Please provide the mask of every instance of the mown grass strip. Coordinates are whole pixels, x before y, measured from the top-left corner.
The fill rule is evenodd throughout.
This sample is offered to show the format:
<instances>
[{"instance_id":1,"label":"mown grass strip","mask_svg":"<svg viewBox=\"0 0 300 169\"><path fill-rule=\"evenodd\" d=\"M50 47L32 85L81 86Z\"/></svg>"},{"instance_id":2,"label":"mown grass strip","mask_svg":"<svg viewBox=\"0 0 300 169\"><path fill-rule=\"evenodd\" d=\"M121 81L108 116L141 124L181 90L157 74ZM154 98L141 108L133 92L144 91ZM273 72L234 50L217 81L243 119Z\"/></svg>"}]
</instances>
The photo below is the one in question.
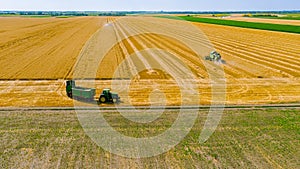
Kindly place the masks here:
<instances>
[{"instance_id":1,"label":"mown grass strip","mask_svg":"<svg viewBox=\"0 0 300 169\"><path fill-rule=\"evenodd\" d=\"M198 18L190 16L183 16L177 17L167 16L163 16L164 18L177 19L182 19L188 21L195 22L199 22L204 23L221 25L239 27L244 28L248 28L264 30L276 31L283 32L295 33L300 34L300 26L290 25L276 24L266 23L248 22L242 21L224 20L220 19L202 18Z\"/></svg>"},{"instance_id":2,"label":"mown grass strip","mask_svg":"<svg viewBox=\"0 0 300 169\"><path fill-rule=\"evenodd\" d=\"M161 166L166 166L170 168L176 168L180 164L179 168L194 168L190 166L203 166L203 168L211 168L213 160L218 162L220 168L254 168L271 168L275 163L269 163L271 158L279 166L283 168L299 168L298 158L300 121L299 109L288 109L281 110L273 109L249 110L225 110L223 114L222 118L215 131L205 143L201 144L198 143L199 136L203 129L208 111L200 111L194 125L187 136L165 154L142 159L132 159L115 155L98 146L85 132L81 125L76 112L63 110L59 111L48 110L14 111L6 111L0 113L0 137L1 141L0 146L1 168L29 168L33 165L37 168L42 168L46 165L50 168L93 168L101 162L101 166L107 166L111 168L116 168L115 163L121 161L119 168L130 166L127 168L134 168L138 163L143 168L161 168ZM147 138L155 136L169 129L178 117L180 110L164 111L160 117L151 123L136 123L125 118L117 111L109 111L101 113L109 125L117 132L128 137L139 138ZM124 111L126 114L136 118L142 118L142 114ZM92 131L102 131L96 126L88 129ZM167 154L170 161L164 163ZM157 165L152 167L152 164Z\"/></svg>"}]
</instances>

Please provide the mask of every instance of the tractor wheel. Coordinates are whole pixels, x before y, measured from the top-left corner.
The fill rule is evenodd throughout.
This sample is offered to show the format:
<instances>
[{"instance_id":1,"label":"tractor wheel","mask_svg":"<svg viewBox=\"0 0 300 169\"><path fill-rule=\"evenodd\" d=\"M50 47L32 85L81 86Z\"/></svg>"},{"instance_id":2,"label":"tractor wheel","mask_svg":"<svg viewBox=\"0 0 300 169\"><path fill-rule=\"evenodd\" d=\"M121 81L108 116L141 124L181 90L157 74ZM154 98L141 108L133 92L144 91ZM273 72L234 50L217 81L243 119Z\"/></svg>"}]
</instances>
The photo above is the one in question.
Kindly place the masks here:
<instances>
[{"instance_id":1,"label":"tractor wheel","mask_svg":"<svg viewBox=\"0 0 300 169\"><path fill-rule=\"evenodd\" d=\"M99 102L102 103L106 103L107 101L106 97L105 96L101 96L99 99Z\"/></svg>"}]
</instances>

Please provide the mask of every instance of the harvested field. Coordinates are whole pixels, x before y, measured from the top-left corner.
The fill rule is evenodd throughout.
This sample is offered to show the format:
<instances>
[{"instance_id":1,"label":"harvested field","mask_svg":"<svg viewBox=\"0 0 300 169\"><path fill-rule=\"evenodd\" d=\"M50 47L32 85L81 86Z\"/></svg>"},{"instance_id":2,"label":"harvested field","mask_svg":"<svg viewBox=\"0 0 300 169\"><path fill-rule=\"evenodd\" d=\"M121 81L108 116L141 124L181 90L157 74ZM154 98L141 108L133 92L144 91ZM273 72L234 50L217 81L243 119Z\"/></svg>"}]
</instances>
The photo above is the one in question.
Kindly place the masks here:
<instances>
[{"instance_id":1,"label":"harvested field","mask_svg":"<svg viewBox=\"0 0 300 169\"><path fill-rule=\"evenodd\" d=\"M70 73L80 51L84 44L90 37L96 31L106 22L106 18L94 17L59 18L35 18L1 17L0 20L1 24L0 33L0 79L6 80L23 79L63 79L72 77Z\"/></svg>"},{"instance_id":2,"label":"harvested field","mask_svg":"<svg viewBox=\"0 0 300 169\"><path fill-rule=\"evenodd\" d=\"M287 78L274 79L270 78L266 79L251 79L244 78L240 79L235 79L227 80L226 87L227 91L226 96L226 104L253 104L298 103L300 99L300 80L296 79L292 80ZM46 106L52 106L56 107L65 106L71 106L80 104L89 106L89 104L73 100L66 96L65 89L64 80L53 80L35 81L0 81L0 102L2 107L9 107L22 106L28 107L33 106L37 107ZM150 93L155 92L154 87L164 92L167 98L167 105L179 105L181 102L178 85L173 80L157 80L142 80L138 82L130 82L130 80L97 80L95 84L97 91L96 97L98 97L103 88L109 86L113 83L121 85L113 86L117 89L123 87L122 84L126 83L130 84L130 92L123 91L119 91L122 101L121 106L132 104L137 106L140 105L149 105L150 102L149 97L151 94L152 98L151 104L158 105L162 104L160 101L161 95L154 96ZM211 89L209 80L199 80L199 82L200 104L211 104ZM195 96L189 95L191 98L188 102L192 105L198 104L198 101L191 99ZM107 107L111 105L103 105ZM129 99L123 99L127 97Z\"/></svg>"},{"instance_id":3,"label":"harvested field","mask_svg":"<svg viewBox=\"0 0 300 169\"><path fill-rule=\"evenodd\" d=\"M300 103L300 35L296 34L273 32L196 23L182 23L181 21L147 17L106 18L102 17L75 17L71 18L1 18L0 41L0 108L0 168L125 168L295 168L299 167L299 117L299 108L282 108L256 109L251 110L232 108L225 110L222 116L216 111L222 108L209 109L183 108L183 113L179 112L180 105L208 105L214 101L212 90L221 95L219 101L223 101L227 104L250 104L249 109L255 104L278 103ZM109 128L98 122L99 117L103 115L104 119L116 131L131 138L147 138L158 135L172 128L180 115L190 122L195 111L196 115L191 131L174 147L162 154L145 158L124 158L98 146L88 132L103 131ZM103 88L110 87L121 95L120 109L114 108L112 104L101 104L103 111L99 114L99 107L95 101L74 100L67 97L65 90L65 80L73 78L86 78L76 82L80 86L96 88L96 100ZM214 49L220 52L226 64L205 61L203 57ZM206 142L199 144L199 138L204 128L211 127L211 121L218 127ZM146 113L135 111L127 106L154 106L175 105L179 108L170 107L166 110L160 108L150 112L148 107L141 107ZM146 118L157 114L161 116L148 123L142 123L138 121ZM187 130L186 123L182 123L174 132L181 131L171 136L176 137L178 133ZM86 128L84 121L90 124L98 124L101 128ZM90 106L78 108L83 111L74 112L72 106ZM119 139L108 135L110 143ZM161 149L160 145L152 149ZM192 47L195 41L199 43ZM227 96L222 99L224 92ZM117 142L122 146L124 142ZM133 154L139 151L134 149ZM220 118L220 123L216 122Z\"/></svg>"},{"instance_id":4,"label":"harvested field","mask_svg":"<svg viewBox=\"0 0 300 169\"><path fill-rule=\"evenodd\" d=\"M292 20L276 19L269 19L261 18L245 17L226 17L221 19L230 20L234 20L241 21L252 22L267 23L280 24L291 25L295 25L300 26L300 20Z\"/></svg>"},{"instance_id":5,"label":"harvested field","mask_svg":"<svg viewBox=\"0 0 300 169\"><path fill-rule=\"evenodd\" d=\"M203 38L198 40L208 49L219 51L227 64L217 66L224 69L226 80L226 104L233 104L291 103L300 101L300 44L300 35L294 34L239 28L207 24L193 23L194 27L203 31L202 36L176 32L172 37L153 33L138 34L128 37L127 36L157 27L162 31L169 32L170 26L177 25L180 21L147 17L129 17L121 19L113 18L89 17L86 18L1 18L5 26L1 27L0 36L6 37L0 40L1 48L0 58L1 71L0 76L2 80L0 84L0 106L73 106L73 101L66 97L64 79L72 77L75 68L86 78L97 78L95 85L87 84L87 87L97 87L97 97L103 88L108 87L112 84L118 84L115 89L123 99L122 105L140 105L159 104L159 95L155 98L149 99L156 87L165 94L167 105L177 105L181 103L181 97L177 82L172 75L185 76L187 69L181 68L184 64L191 72L188 76L195 77L192 82L196 84L200 95L200 100L194 99L191 93L187 92L190 97L189 104L211 104L211 89L209 75L206 68L214 69L216 64L200 59L185 43L173 37L182 37L193 39L198 36ZM160 71L155 69L149 72L137 71L143 69L147 70L147 66L154 66L159 67L160 64L165 66L169 72ZM102 51L97 45L103 42L114 45L106 51ZM101 36L101 31L96 33L105 23L106 36ZM130 90L126 92L121 90L124 83L129 84ZM106 52L99 65L99 60L97 53ZM77 60L84 60L83 64L75 67ZM117 80L110 80L113 76ZM149 51L148 49L159 49Z\"/></svg>"},{"instance_id":6,"label":"harvested field","mask_svg":"<svg viewBox=\"0 0 300 169\"><path fill-rule=\"evenodd\" d=\"M265 78L289 78L294 79L300 77L299 57L300 53L300 44L298 43L300 39L300 35L294 34L275 32L248 29L244 29L232 27L194 23L197 26L205 33L213 44L216 50L220 51L227 63L224 67L227 77L238 78L244 77L247 78L256 78L260 77Z\"/></svg>"}]
</instances>

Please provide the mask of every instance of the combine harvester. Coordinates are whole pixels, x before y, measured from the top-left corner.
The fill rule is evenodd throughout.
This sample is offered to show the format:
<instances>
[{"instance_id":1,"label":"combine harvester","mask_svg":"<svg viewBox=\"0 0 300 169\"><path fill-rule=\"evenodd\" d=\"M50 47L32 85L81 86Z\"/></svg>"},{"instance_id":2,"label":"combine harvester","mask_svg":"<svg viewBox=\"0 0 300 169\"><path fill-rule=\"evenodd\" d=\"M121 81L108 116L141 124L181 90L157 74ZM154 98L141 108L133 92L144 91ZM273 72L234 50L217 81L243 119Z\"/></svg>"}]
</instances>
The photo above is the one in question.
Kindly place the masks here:
<instances>
[{"instance_id":1,"label":"combine harvester","mask_svg":"<svg viewBox=\"0 0 300 169\"><path fill-rule=\"evenodd\" d=\"M207 60L223 64L226 64L226 61L224 60L222 60L220 53L216 52L217 51L212 51L209 56L205 56L205 60Z\"/></svg>"},{"instance_id":2,"label":"combine harvester","mask_svg":"<svg viewBox=\"0 0 300 169\"><path fill-rule=\"evenodd\" d=\"M75 81L71 80L67 81L66 82L66 92L68 97L76 99L87 100L91 101L94 100L94 96L96 95L96 89L92 88L87 88L76 86ZM110 89L103 89L102 93L101 93L98 101L100 102L98 103L120 103L120 98L117 93L114 93L110 92Z\"/></svg>"}]
</instances>

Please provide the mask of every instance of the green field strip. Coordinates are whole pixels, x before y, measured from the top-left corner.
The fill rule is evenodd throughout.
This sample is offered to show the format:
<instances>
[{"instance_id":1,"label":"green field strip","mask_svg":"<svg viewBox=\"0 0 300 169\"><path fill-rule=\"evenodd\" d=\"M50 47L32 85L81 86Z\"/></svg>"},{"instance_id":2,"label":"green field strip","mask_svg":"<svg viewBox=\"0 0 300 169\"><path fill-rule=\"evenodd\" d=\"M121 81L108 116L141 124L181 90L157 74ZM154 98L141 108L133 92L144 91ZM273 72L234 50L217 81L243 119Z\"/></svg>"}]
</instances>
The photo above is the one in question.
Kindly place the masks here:
<instances>
[{"instance_id":1,"label":"green field strip","mask_svg":"<svg viewBox=\"0 0 300 169\"><path fill-rule=\"evenodd\" d=\"M280 32L284 32L300 34L300 26L292 25L276 24L266 23L248 22L242 21L224 20L220 19L202 18L198 18L190 16L182 16L178 17L168 16L160 16L158 17L173 19L184 20L194 22L204 23L220 25L231 26L236 27L247 28L263 30L276 31Z\"/></svg>"}]
</instances>

